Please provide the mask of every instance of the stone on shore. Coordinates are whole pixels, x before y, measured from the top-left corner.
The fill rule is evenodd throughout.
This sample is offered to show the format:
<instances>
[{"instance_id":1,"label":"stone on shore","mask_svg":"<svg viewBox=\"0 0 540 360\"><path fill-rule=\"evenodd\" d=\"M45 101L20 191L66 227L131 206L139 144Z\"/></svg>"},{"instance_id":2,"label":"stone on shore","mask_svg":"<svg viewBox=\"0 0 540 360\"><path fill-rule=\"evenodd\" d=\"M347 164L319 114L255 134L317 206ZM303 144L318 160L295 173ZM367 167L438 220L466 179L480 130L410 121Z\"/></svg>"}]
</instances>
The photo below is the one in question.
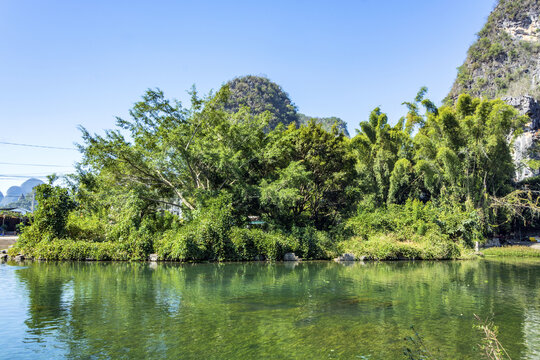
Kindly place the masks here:
<instances>
[{"instance_id":1,"label":"stone on shore","mask_svg":"<svg viewBox=\"0 0 540 360\"><path fill-rule=\"evenodd\" d=\"M337 262L344 261L355 261L356 259L354 254L350 253L345 253L334 259L334 261L339 261Z\"/></svg>"},{"instance_id":2,"label":"stone on shore","mask_svg":"<svg viewBox=\"0 0 540 360\"><path fill-rule=\"evenodd\" d=\"M149 257L149 261L154 262L158 261L158 255L156 254L150 254Z\"/></svg>"},{"instance_id":3,"label":"stone on shore","mask_svg":"<svg viewBox=\"0 0 540 360\"><path fill-rule=\"evenodd\" d=\"M284 256L283 260L286 261L299 261L302 260L293 253L286 253Z\"/></svg>"}]
</instances>

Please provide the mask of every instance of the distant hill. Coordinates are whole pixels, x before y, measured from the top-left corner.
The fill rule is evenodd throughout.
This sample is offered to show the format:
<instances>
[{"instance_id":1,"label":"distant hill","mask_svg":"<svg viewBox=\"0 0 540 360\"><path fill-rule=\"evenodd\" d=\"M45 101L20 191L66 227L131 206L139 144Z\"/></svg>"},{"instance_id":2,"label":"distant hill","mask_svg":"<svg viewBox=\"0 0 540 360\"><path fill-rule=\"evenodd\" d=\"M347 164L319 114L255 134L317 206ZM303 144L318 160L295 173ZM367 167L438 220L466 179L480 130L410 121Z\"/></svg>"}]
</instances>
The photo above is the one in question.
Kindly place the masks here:
<instances>
[{"instance_id":1,"label":"distant hill","mask_svg":"<svg viewBox=\"0 0 540 360\"><path fill-rule=\"evenodd\" d=\"M34 178L30 178L22 183L20 186L13 186L8 189L5 196L3 196L0 202L0 207L19 207L23 208L30 209L32 204L32 197L33 188L44 183L44 182L38 179Z\"/></svg>"},{"instance_id":2,"label":"distant hill","mask_svg":"<svg viewBox=\"0 0 540 360\"><path fill-rule=\"evenodd\" d=\"M11 186L7 191L5 196L0 204L2 206L8 206L9 204L17 202L19 199L23 194L22 188L19 186Z\"/></svg>"},{"instance_id":3,"label":"distant hill","mask_svg":"<svg viewBox=\"0 0 540 360\"><path fill-rule=\"evenodd\" d=\"M225 109L232 112L238 111L241 106L246 106L250 108L253 114L257 115L266 111L270 111L271 117L269 126L272 130L280 123L286 126L292 123L298 126L307 124L311 118L322 125L325 130L330 131L335 122L339 130L349 137L346 123L342 119L335 117L311 117L297 112L297 108L291 100L286 92L277 84L265 77L249 75L235 78L223 85L219 92L227 94L227 99L225 105Z\"/></svg>"},{"instance_id":4,"label":"distant hill","mask_svg":"<svg viewBox=\"0 0 540 360\"><path fill-rule=\"evenodd\" d=\"M44 183L44 182L38 179L34 178L30 178L21 184L20 186L22 190L23 194L25 194L25 195L31 192L32 192L33 188Z\"/></svg>"},{"instance_id":5,"label":"distant hill","mask_svg":"<svg viewBox=\"0 0 540 360\"><path fill-rule=\"evenodd\" d=\"M292 123L297 124L298 119L296 106L291 101L288 94L277 84L264 77L249 75L235 78L223 85L219 92L227 92L227 100L225 105L225 109L232 112L238 111L241 106L246 106L250 108L253 114L257 115L266 111L270 111L271 117L269 127L273 130L280 122L286 126Z\"/></svg>"}]
</instances>

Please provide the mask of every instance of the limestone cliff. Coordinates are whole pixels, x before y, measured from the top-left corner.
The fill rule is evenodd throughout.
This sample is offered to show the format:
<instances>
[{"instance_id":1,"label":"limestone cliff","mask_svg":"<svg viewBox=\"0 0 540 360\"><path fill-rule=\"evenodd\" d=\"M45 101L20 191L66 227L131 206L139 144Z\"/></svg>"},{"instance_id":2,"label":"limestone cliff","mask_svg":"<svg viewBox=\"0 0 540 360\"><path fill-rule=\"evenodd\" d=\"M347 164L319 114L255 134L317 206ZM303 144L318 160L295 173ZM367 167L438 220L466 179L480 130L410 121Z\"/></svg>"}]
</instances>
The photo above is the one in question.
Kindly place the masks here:
<instances>
[{"instance_id":1,"label":"limestone cliff","mask_svg":"<svg viewBox=\"0 0 540 360\"><path fill-rule=\"evenodd\" d=\"M524 132L515 142L516 180L521 180L539 173L531 167L529 159L538 159L537 145L539 137L537 133L540 128L540 0L500 0L495 8L489 16L484 28L478 33L478 39L469 49L464 64L458 68L458 75L447 100L451 101L463 92L479 97L494 98L501 98L518 109L520 113L528 115L531 119Z\"/></svg>"}]
</instances>

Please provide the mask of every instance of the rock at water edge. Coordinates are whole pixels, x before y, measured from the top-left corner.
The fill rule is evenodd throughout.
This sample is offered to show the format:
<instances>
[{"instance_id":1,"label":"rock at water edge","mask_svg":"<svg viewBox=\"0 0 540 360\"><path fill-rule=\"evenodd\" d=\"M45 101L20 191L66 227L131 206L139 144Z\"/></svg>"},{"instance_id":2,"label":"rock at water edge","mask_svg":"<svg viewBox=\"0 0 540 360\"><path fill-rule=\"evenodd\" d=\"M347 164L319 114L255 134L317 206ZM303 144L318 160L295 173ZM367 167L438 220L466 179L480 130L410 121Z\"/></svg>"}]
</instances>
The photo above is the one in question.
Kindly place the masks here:
<instances>
[{"instance_id":1,"label":"rock at water edge","mask_svg":"<svg viewBox=\"0 0 540 360\"><path fill-rule=\"evenodd\" d=\"M299 261L302 260L293 253L286 253L284 256L283 260L286 261Z\"/></svg>"},{"instance_id":2,"label":"rock at water edge","mask_svg":"<svg viewBox=\"0 0 540 360\"><path fill-rule=\"evenodd\" d=\"M336 261L355 261L356 259L354 254L350 253L345 253L340 256L334 259Z\"/></svg>"}]
</instances>

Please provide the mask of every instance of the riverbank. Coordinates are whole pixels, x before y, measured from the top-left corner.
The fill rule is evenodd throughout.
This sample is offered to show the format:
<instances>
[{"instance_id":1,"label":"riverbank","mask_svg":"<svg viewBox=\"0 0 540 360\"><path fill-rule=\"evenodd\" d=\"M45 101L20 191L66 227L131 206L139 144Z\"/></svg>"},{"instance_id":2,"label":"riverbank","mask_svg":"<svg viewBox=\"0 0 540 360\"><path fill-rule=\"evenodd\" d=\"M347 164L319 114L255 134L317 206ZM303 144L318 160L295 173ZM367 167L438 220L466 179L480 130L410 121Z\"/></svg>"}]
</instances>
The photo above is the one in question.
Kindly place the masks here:
<instances>
[{"instance_id":1,"label":"riverbank","mask_svg":"<svg viewBox=\"0 0 540 360\"><path fill-rule=\"evenodd\" d=\"M435 261L458 260L472 260L482 258L540 258L540 244L531 244L484 248L477 252L470 249L461 249L460 255L451 258L443 256L437 257L433 250L409 243L403 243L399 246L393 245L370 250L361 252L346 252L333 258L305 259L300 258L293 252L288 252L277 258L267 258L261 254L248 259L204 260L164 259L154 252L147 257L134 262L191 263L227 263L241 262L245 263L276 262L326 261L347 262L361 262L368 261L381 262L426 260ZM57 242L48 244L47 251L41 250L37 256L32 252L21 252L15 247L0 250L0 260L20 262L25 261L81 261L85 262L106 261L133 261L127 252L109 243L101 243L70 242L62 243ZM110 248L105 251L105 247Z\"/></svg>"},{"instance_id":2,"label":"riverbank","mask_svg":"<svg viewBox=\"0 0 540 360\"><path fill-rule=\"evenodd\" d=\"M305 234L301 237L288 236L280 233L266 233L257 229L235 229L229 234L222 235L218 243L211 242L199 233L195 237L187 237L183 239L166 239L156 242L147 249L136 248L136 244L109 241L95 242L81 240L59 239L28 244L23 241L11 248L7 253L12 260L32 259L56 261L163 261L200 263L207 262L329 260L345 261L366 260L382 261L387 260L446 260L475 258L474 250L449 241L433 243L428 241L401 241L390 235L370 241L363 241L357 238L338 241L333 241L324 233ZM198 236L207 241L199 241Z\"/></svg>"},{"instance_id":3,"label":"riverbank","mask_svg":"<svg viewBox=\"0 0 540 360\"><path fill-rule=\"evenodd\" d=\"M364 246L352 252L345 252L338 256L315 259L302 259L293 252L287 252L276 258L268 258L262 255L256 255L249 259L201 260L179 259L164 259L155 253L151 254L146 258L139 259L139 261L175 263L173 262L194 263L223 262L248 262L303 261L321 260L343 262L366 261L399 261L422 260L470 260L482 257L496 258L501 257L526 258L540 258L540 244L531 244L484 248L480 252L476 252L471 249L462 249L459 255L451 258L440 253L438 257L434 250L411 243L402 243L398 246L394 244L371 249ZM132 261L128 253L119 247L109 243L67 242L63 243L55 242L44 247L40 247L38 252L21 252L15 247L8 250L3 248L0 259L4 261L10 260L19 262L27 260L50 261ZM16 239L5 239L5 242L15 243Z\"/></svg>"},{"instance_id":4,"label":"riverbank","mask_svg":"<svg viewBox=\"0 0 540 360\"><path fill-rule=\"evenodd\" d=\"M483 253L475 252L471 249L463 249L454 256L448 256L447 252L440 249L437 253L433 248L411 243L394 244L365 252L344 252L339 255L314 258L301 258L294 252L288 252L270 257L260 254L249 257L239 257L220 259L199 259L163 258L157 253L153 253L144 258L134 259L130 258L130 254L118 244L110 243L90 243L82 241L78 242L55 242L41 245L35 248L25 250L15 247L1 251L0 259L4 261L14 261L19 262L28 260L33 261L111 261L181 263L206 263L251 262L256 263L265 262L269 263L274 262L329 261L341 262L386 261L403 261L426 260L434 261L453 260L468 260L480 258Z\"/></svg>"},{"instance_id":5,"label":"riverbank","mask_svg":"<svg viewBox=\"0 0 540 360\"><path fill-rule=\"evenodd\" d=\"M0 236L0 250L7 249L9 248L9 246L13 245L17 242L18 238L18 236Z\"/></svg>"}]
</instances>

